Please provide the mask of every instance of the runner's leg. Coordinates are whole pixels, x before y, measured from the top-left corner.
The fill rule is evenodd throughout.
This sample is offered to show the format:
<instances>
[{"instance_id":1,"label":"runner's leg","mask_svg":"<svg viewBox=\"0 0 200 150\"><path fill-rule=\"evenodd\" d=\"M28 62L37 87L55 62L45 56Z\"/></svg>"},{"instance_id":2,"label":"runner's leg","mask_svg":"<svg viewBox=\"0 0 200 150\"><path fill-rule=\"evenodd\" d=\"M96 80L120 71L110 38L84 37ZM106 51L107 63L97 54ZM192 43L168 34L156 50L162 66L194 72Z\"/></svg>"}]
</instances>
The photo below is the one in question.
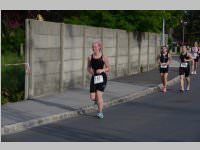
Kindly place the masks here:
<instances>
[{"instance_id":1,"label":"runner's leg","mask_svg":"<svg viewBox=\"0 0 200 150\"><path fill-rule=\"evenodd\" d=\"M195 60L193 58L192 63L192 69L191 74L195 73L194 72L194 66Z\"/></svg>"},{"instance_id":2,"label":"runner's leg","mask_svg":"<svg viewBox=\"0 0 200 150\"><path fill-rule=\"evenodd\" d=\"M164 83L163 81L164 85L163 83L164 88L164 92L166 92L167 84L168 73L165 73L164 76Z\"/></svg>"},{"instance_id":3,"label":"runner's leg","mask_svg":"<svg viewBox=\"0 0 200 150\"><path fill-rule=\"evenodd\" d=\"M190 90L190 77L186 77L187 85L187 90Z\"/></svg>"},{"instance_id":4,"label":"runner's leg","mask_svg":"<svg viewBox=\"0 0 200 150\"><path fill-rule=\"evenodd\" d=\"M181 86L181 90L184 91L184 75L180 75L180 80Z\"/></svg>"},{"instance_id":5,"label":"runner's leg","mask_svg":"<svg viewBox=\"0 0 200 150\"><path fill-rule=\"evenodd\" d=\"M98 110L100 112L102 112L103 108L103 99L102 95L103 97L103 92L98 90L97 90L96 94L97 96Z\"/></svg>"},{"instance_id":6,"label":"runner's leg","mask_svg":"<svg viewBox=\"0 0 200 150\"><path fill-rule=\"evenodd\" d=\"M163 90L164 88L164 73L160 73L161 81L163 85Z\"/></svg>"}]
</instances>

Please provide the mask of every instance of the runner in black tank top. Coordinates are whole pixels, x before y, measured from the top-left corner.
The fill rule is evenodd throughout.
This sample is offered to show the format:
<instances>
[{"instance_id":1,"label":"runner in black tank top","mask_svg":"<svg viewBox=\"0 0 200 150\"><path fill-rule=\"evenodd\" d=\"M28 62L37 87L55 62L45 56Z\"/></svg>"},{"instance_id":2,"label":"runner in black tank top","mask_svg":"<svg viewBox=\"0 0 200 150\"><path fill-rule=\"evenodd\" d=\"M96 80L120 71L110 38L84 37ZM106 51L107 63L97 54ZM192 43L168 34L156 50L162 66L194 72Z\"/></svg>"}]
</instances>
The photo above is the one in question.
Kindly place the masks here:
<instances>
[{"instance_id":1,"label":"runner in black tank top","mask_svg":"<svg viewBox=\"0 0 200 150\"><path fill-rule=\"evenodd\" d=\"M90 83L90 98L95 101L96 104L98 104L98 110L97 117L102 119L104 116L102 111L103 107L103 93L105 89L107 81L107 77L106 72L108 72L110 70L110 66L107 57L103 55L102 50L102 45L99 43L101 42L95 42L92 44L93 54L88 57L88 66L87 68L89 73L92 75Z\"/></svg>"},{"instance_id":2,"label":"runner in black tank top","mask_svg":"<svg viewBox=\"0 0 200 150\"><path fill-rule=\"evenodd\" d=\"M161 52L160 57L160 64L161 62L160 67L160 73L168 73L169 65L167 64L169 59L169 58L168 54L169 56L168 51L164 56L163 52ZM163 66L163 64L164 64L164 65Z\"/></svg>"},{"instance_id":3,"label":"runner in black tank top","mask_svg":"<svg viewBox=\"0 0 200 150\"><path fill-rule=\"evenodd\" d=\"M167 51L167 47L165 46L163 46L162 51L158 58L158 60L160 71L161 80L163 85L163 87L162 91L165 93L167 90L167 83L168 73L169 65L171 61L171 59L170 55Z\"/></svg>"},{"instance_id":4,"label":"runner in black tank top","mask_svg":"<svg viewBox=\"0 0 200 150\"><path fill-rule=\"evenodd\" d=\"M182 51L180 55L180 62L179 73L181 82L179 83L181 83L181 87L180 92L184 92L184 78L185 78L187 82L187 86L186 90L189 91L190 89L190 77L189 79L190 71L190 66L189 62L193 60L192 56L191 54L187 52L186 46L183 46L182 49Z\"/></svg>"},{"instance_id":5,"label":"runner in black tank top","mask_svg":"<svg viewBox=\"0 0 200 150\"><path fill-rule=\"evenodd\" d=\"M104 90L106 86L107 80L107 76L105 72L103 72L99 74L96 72L98 69L102 69L104 68L104 64L105 64L103 60L103 54L100 58L96 59L92 56L94 55L91 55L91 68L93 69L94 73L94 74L91 79L90 86L90 93L96 92L98 90L104 92ZM103 82L97 83L93 83L95 82L94 79L95 76L100 76L98 75L102 75L103 79Z\"/></svg>"}]
</instances>

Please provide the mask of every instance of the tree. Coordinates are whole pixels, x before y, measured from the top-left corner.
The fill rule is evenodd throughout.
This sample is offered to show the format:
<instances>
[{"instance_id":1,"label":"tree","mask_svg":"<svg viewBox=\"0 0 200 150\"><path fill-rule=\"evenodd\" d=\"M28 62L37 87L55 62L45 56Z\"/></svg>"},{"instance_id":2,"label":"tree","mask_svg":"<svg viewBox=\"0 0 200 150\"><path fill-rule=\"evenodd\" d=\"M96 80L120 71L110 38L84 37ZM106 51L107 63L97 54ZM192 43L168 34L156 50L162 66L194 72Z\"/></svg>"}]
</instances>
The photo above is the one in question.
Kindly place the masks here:
<instances>
[{"instance_id":1,"label":"tree","mask_svg":"<svg viewBox=\"0 0 200 150\"><path fill-rule=\"evenodd\" d=\"M19 44L24 42L25 19L29 18L30 19L36 19L38 14L42 15L45 21L64 22L70 24L87 25L99 27L104 27L118 29L122 29L130 31L152 32L156 32L158 33L162 31L162 18L165 17L166 23L166 33L168 33L170 29L176 27L179 23L182 16L182 11L170 10L165 11L161 10L11 10L13 11L7 10L2 10L2 50L3 52L7 50L10 51L14 51L19 50Z\"/></svg>"},{"instance_id":2,"label":"tree","mask_svg":"<svg viewBox=\"0 0 200 150\"><path fill-rule=\"evenodd\" d=\"M162 28L162 20L163 16L164 16L167 23L166 26L167 31L168 31L170 27L176 27L178 24L181 13L178 11L163 11L165 12L158 10L103 10L93 11L95 10L86 11L82 10L84 11L80 11L80 15L79 16L75 16L65 17L64 20L65 23L76 24L89 25L103 27L116 28L129 30L133 30L147 32L161 32Z\"/></svg>"},{"instance_id":3,"label":"tree","mask_svg":"<svg viewBox=\"0 0 200 150\"><path fill-rule=\"evenodd\" d=\"M188 11L181 11L183 12L182 16L179 21L179 25L175 28L174 32L174 36L177 40L178 41L182 41L183 33L183 24L181 23L181 19L183 22L187 22L188 23L184 26L185 30L185 34L184 35L185 39L184 41L190 45L193 45L194 41L200 41L200 25L199 27L200 21L200 10L190 10Z\"/></svg>"}]
</instances>

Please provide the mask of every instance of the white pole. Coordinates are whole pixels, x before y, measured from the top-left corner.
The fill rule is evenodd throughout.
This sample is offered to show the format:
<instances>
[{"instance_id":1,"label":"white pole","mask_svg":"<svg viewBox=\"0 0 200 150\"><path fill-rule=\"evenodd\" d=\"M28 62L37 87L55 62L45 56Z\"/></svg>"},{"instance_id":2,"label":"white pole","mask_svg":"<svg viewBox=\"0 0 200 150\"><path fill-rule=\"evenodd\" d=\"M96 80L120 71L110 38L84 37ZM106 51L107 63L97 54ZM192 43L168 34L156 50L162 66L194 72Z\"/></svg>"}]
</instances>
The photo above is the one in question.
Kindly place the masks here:
<instances>
[{"instance_id":1,"label":"white pole","mask_svg":"<svg viewBox=\"0 0 200 150\"><path fill-rule=\"evenodd\" d=\"M20 46L20 56L23 56L23 43L21 43Z\"/></svg>"}]
</instances>

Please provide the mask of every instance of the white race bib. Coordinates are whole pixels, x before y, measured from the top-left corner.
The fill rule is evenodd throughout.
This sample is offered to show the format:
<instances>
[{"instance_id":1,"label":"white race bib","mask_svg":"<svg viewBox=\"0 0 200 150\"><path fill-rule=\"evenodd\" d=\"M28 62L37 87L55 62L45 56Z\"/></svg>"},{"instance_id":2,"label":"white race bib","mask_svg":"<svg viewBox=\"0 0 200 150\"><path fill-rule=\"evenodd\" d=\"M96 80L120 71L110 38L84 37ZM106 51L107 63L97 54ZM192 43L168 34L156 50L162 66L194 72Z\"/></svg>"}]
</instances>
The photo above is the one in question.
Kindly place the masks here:
<instances>
[{"instance_id":1,"label":"white race bib","mask_svg":"<svg viewBox=\"0 0 200 150\"><path fill-rule=\"evenodd\" d=\"M103 83L103 76L101 75L96 75L98 76L94 76L94 84Z\"/></svg>"},{"instance_id":2,"label":"white race bib","mask_svg":"<svg viewBox=\"0 0 200 150\"><path fill-rule=\"evenodd\" d=\"M197 55L197 53L193 53L192 57L194 58L192 59L196 59Z\"/></svg>"},{"instance_id":3,"label":"white race bib","mask_svg":"<svg viewBox=\"0 0 200 150\"><path fill-rule=\"evenodd\" d=\"M161 68L167 68L167 63L161 63L160 69Z\"/></svg>"},{"instance_id":4,"label":"white race bib","mask_svg":"<svg viewBox=\"0 0 200 150\"><path fill-rule=\"evenodd\" d=\"M188 64L189 63L181 63L181 65L180 66L184 68L186 68Z\"/></svg>"}]
</instances>

